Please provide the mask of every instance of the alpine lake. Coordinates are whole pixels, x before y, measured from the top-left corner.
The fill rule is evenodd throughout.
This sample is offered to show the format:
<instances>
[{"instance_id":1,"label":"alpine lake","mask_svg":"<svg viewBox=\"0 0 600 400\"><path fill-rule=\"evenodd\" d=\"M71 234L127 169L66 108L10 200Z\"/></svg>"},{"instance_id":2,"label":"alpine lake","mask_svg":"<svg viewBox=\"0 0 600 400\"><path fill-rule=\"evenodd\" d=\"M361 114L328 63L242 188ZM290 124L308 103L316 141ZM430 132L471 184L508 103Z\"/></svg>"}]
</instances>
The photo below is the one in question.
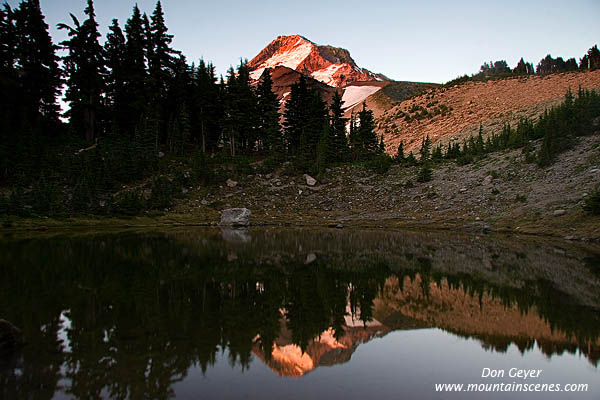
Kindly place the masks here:
<instances>
[{"instance_id":1,"label":"alpine lake","mask_svg":"<svg viewBox=\"0 0 600 400\"><path fill-rule=\"evenodd\" d=\"M223 230L216 228L183 228L174 230L22 235L17 233L0 235L0 316L21 329L26 344L0 359L0 398L5 399L321 399L481 399L600 399L600 245L513 236L342 229L312 229L252 227L248 230ZM439 384L465 384L462 393L440 389ZM537 384L555 388L560 391L534 391ZM567 392L565 388L584 387L585 391ZM492 390L500 384L514 390Z\"/></svg>"}]
</instances>

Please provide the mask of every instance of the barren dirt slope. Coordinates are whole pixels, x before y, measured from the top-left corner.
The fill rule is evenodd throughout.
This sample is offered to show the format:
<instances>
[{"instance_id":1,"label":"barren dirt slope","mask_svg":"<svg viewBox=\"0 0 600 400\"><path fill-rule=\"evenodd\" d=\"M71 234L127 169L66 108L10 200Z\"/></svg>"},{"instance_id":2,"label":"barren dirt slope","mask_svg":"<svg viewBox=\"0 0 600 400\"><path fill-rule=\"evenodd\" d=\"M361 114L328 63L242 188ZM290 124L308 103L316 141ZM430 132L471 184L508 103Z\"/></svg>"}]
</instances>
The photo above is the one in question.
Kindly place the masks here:
<instances>
[{"instance_id":1,"label":"barren dirt slope","mask_svg":"<svg viewBox=\"0 0 600 400\"><path fill-rule=\"evenodd\" d=\"M477 134L480 122L484 127L484 135L500 131L505 122L515 125L521 117L536 118L546 109L563 101L565 94L569 88L576 93L579 87L587 89L600 89L600 70L588 72L576 72L557 74L542 77L538 76L515 78L483 82L471 82L449 88L432 89L419 96L406 100L386 111L377 119L377 132L379 136L383 132L388 153L395 154L400 141L404 140L405 150L414 151L419 148L423 137L428 135L434 144L441 143L445 144L453 140L461 141L472 134ZM414 117L423 114L427 109L427 117Z\"/></svg>"}]
</instances>

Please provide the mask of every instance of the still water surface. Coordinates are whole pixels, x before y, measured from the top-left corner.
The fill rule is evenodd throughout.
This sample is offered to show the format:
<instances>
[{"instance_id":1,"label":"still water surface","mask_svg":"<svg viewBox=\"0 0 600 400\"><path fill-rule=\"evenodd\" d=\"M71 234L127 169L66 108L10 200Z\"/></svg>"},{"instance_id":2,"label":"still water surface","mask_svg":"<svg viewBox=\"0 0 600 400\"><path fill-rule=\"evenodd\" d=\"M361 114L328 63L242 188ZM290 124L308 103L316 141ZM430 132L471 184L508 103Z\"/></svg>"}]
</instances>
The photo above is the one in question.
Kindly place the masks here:
<instances>
[{"instance_id":1,"label":"still water surface","mask_svg":"<svg viewBox=\"0 0 600 400\"><path fill-rule=\"evenodd\" d=\"M274 398L299 399L314 398L377 399L547 398L600 399L600 251L598 247L504 238L397 232L254 229L250 231L186 230L182 231L54 236L30 238L0 237L0 316L22 328L28 344L11 358L0 360L0 399L142 398ZM452 393L436 391L435 384L494 384L588 384L587 391L575 393ZM537 377L510 377L511 370L542 370ZM505 372L505 377L482 377L483 368Z\"/></svg>"}]
</instances>

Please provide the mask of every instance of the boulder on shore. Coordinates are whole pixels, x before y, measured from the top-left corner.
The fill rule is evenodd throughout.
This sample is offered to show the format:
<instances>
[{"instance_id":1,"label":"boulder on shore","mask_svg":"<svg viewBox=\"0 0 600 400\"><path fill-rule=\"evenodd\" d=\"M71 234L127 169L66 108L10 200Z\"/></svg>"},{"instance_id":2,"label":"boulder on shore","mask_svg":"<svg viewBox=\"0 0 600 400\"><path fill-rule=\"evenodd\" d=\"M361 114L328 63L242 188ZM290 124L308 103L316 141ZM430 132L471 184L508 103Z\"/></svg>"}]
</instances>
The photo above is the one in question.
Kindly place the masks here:
<instances>
[{"instance_id":1,"label":"boulder on shore","mask_svg":"<svg viewBox=\"0 0 600 400\"><path fill-rule=\"evenodd\" d=\"M222 226L248 226L250 223L250 217L251 213L249 209L245 208L232 208L230 209L222 210L220 224Z\"/></svg>"},{"instance_id":2,"label":"boulder on shore","mask_svg":"<svg viewBox=\"0 0 600 400\"><path fill-rule=\"evenodd\" d=\"M304 177L308 186L313 186L317 183L316 179L307 174L304 174Z\"/></svg>"}]
</instances>

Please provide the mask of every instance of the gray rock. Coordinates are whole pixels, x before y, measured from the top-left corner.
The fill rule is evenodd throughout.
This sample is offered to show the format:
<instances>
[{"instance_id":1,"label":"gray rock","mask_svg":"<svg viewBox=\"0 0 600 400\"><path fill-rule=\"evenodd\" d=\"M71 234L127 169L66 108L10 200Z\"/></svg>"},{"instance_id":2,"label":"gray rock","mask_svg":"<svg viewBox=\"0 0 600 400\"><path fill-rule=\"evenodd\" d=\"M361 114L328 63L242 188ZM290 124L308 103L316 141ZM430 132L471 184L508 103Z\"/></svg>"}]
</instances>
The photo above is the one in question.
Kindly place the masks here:
<instances>
[{"instance_id":1,"label":"gray rock","mask_svg":"<svg viewBox=\"0 0 600 400\"><path fill-rule=\"evenodd\" d=\"M553 214L555 217L564 215L566 214L566 210L562 209L558 209L560 210L555 210L553 213Z\"/></svg>"},{"instance_id":2,"label":"gray rock","mask_svg":"<svg viewBox=\"0 0 600 400\"><path fill-rule=\"evenodd\" d=\"M15 350L15 349L23 344L23 340L21 331L8 321L0 318L0 354L7 354Z\"/></svg>"},{"instance_id":3,"label":"gray rock","mask_svg":"<svg viewBox=\"0 0 600 400\"><path fill-rule=\"evenodd\" d=\"M159 158L163 158L165 155L161 150L159 153L158 151L158 156Z\"/></svg>"},{"instance_id":4,"label":"gray rock","mask_svg":"<svg viewBox=\"0 0 600 400\"><path fill-rule=\"evenodd\" d=\"M231 179L229 179L226 181L226 185L231 188L236 187L238 183L238 182Z\"/></svg>"},{"instance_id":5,"label":"gray rock","mask_svg":"<svg viewBox=\"0 0 600 400\"><path fill-rule=\"evenodd\" d=\"M249 209L245 208L232 208L222 211L220 223L221 226L248 226L250 223L250 217L251 213Z\"/></svg>"},{"instance_id":6,"label":"gray rock","mask_svg":"<svg viewBox=\"0 0 600 400\"><path fill-rule=\"evenodd\" d=\"M484 178L483 184L487 186L488 185L490 185L493 179L493 176L491 175L489 175Z\"/></svg>"},{"instance_id":7,"label":"gray rock","mask_svg":"<svg viewBox=\"0 0 600 400\"><path fill-rule=\"evenodd\" d=\"M316 179L307 174L304 174L304 177L308 186L313 186L317 183Z\"/></svg>"}]
</instances>

